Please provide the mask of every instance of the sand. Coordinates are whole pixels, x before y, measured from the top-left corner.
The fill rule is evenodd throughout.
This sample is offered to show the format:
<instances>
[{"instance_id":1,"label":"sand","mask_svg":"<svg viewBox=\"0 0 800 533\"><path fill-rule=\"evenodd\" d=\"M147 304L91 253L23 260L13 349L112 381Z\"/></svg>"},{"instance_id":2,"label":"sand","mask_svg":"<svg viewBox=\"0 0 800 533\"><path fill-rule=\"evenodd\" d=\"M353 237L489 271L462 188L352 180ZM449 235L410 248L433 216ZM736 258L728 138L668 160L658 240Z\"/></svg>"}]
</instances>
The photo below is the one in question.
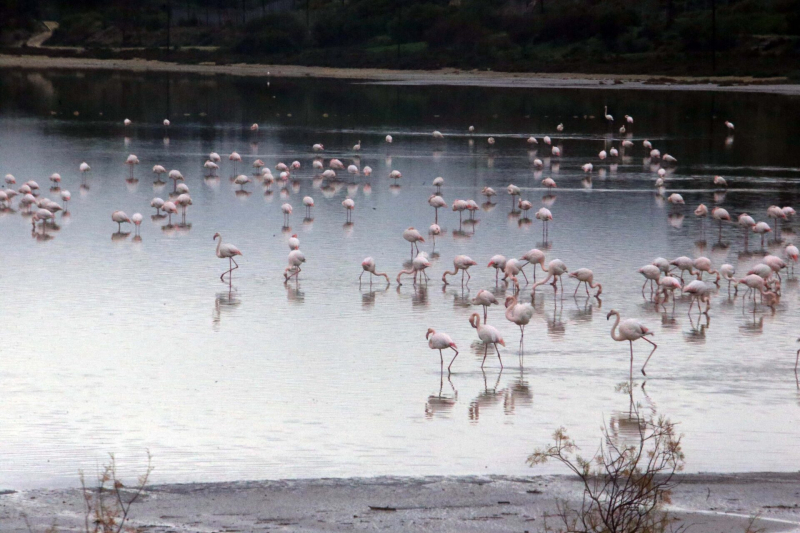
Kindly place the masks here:
<instances>
[{"instance_id":1,"label":"sand","mask_svg":"<svg viewBox=\"0 0 800 533\"><path fill-rule=\"evenodd\" d=\"M192 65L167 62L132 59L126 60L104 59L66 58L18 55L0 55L0 68L99 70L123 70L139 72L177 72L215 75L328 78L344 79L369 83L401 85L436 85L520 88L567 88L709 91L765 93L800 95L800 85L787 83L785 78L760 79L745 77L692 78L684 77L665 78L660 76L524 73L507 73L487 71L463 71L455 69L445 69L432 71L375 69L355 69L277 65L255 65L247 64L217 65L208 63Z\"/></svg>"},{"instance_id":2,"label":"sand","mask_svg":"<svg viewBox=\"0 0 800 533\"><path fill-rule=\"evenodd\" d=\"M554 513L557 498L577 501L581 494L580 484L564 476L538 477L455 477L331 479L165 485L151 486L131 512L133 524L149 532L268 531L348 531L366 529L397 531L468 532L473 531L542 531L545 515ZM723 533L744 532L751 515L760 515L755 526L766 532L800 532L800 474L685 475L673 496L672 508L681 525L690 525L693 533ZM80 528L83 518L80 490L71 489L11 492L0 495L0 528L4 532L27 532L22 516L25 512L34 531L43 531L55 521L61 530Z\"/></svg>"}]
</instances>

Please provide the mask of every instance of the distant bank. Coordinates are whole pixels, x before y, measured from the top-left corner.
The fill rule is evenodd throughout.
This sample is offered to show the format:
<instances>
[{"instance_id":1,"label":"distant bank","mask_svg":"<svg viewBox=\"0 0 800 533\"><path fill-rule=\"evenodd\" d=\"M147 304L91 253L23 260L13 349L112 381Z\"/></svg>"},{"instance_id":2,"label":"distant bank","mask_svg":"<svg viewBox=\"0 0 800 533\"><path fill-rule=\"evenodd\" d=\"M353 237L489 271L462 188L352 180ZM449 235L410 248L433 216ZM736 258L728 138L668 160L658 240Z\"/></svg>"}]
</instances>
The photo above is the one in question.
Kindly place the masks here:
<instances>
[{"instance_id":1,"label":"distant bank","mask_svg":"<svg viewBox=\"0 0 800 533\"><path fill-rule=\"evenodd\" d=\"M765 93L800 95L800 85L784 77L763 78L747 77L672 77L649 75L636 75L557 73L511 73L488 71L448 69L432 70L397 70L373 68L341 68L241 63L231 64L218 64L211 62L189 63L143 59L109 59L74 57L55 57L37 54L12 53L0 53L0 68L99 70L111 70L147 72L171 72L243 76L276 77L337 78L384 84L411 85L451 85L520 88L630 89L649 90L692 90Z\"/></svg>"}]
</instances>

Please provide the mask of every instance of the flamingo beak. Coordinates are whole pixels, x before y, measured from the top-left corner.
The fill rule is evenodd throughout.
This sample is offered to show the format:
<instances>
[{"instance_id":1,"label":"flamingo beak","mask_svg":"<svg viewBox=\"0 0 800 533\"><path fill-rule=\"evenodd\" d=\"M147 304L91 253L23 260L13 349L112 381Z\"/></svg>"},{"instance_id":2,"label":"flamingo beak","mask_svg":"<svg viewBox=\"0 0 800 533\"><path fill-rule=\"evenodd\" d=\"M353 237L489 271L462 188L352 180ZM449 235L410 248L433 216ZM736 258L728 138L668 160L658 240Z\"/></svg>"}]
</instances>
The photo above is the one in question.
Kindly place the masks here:
<instances>
[{"instance_id":1,"label":"flamingo beak","mask_svg":"<svg viewBox=\"0 0 800 533\"><path fill-rule=\"evenodd\" d=\"M610 317L612 316L612 314L610 311L607 315L607 320L611 318Z\"/></svg>"}]
</instances>

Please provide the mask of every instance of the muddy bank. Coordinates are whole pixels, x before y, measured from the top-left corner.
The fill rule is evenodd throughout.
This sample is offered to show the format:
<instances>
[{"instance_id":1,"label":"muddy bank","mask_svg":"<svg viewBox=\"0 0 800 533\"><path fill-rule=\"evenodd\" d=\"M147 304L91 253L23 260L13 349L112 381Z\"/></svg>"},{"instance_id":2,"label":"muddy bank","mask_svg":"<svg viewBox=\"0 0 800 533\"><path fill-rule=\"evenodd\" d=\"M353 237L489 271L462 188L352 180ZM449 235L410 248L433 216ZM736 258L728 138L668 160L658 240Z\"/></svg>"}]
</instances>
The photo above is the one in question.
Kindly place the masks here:
<instances>
[{"instance_id":1,"label":"muddy bank","mask_svg":"<svg viewBox=\"0 0 800 533\"><path fill-rule=\"evenodd\" d=\"M433 531L540 531L546 515L554 513L557 499L579 500L581 493L580 485L565 476L527 478L493 477L362 478L166 485L151 486L132 512L134 524L151 532L260 531L282 530L301 531L346 531L358 529ZM674 494L672 507L681 524L692 525L690 531L727 533L744 531L751 515L760 515L756 526L767 532L800 532L800 474L765 474L735 475L685 475ZM4 532L27 532L22 516L26 514L35 531L42 531L55 521L63 529L82 526L83 518L80 490L38 490L0 494L0 521Z\"/></svg>"},{"instance_id":2,"label":"muddy bank","mask_svg":"<svg viewBox=\"0 0 800 533\"><path fill-rule=\"evenodd\" d=\"M670 77L639 75L559 74L535 73L508 73L485 71L464 71L453 69L429 71L374 69L358 69L273 65L236 64L226 65L204 64L183 64L159 61L132 59L103 59L0 55L0 68L61 69L87 70L91 69L168 72L233 75L237 76L338 78L373 83L407 85L451 85L520 88L576 88L662 90L693 90L771 93L793 95L800 95L800 85L787 83L785 78L719 77L715 78Z\"/></svg>"}]
</instances>

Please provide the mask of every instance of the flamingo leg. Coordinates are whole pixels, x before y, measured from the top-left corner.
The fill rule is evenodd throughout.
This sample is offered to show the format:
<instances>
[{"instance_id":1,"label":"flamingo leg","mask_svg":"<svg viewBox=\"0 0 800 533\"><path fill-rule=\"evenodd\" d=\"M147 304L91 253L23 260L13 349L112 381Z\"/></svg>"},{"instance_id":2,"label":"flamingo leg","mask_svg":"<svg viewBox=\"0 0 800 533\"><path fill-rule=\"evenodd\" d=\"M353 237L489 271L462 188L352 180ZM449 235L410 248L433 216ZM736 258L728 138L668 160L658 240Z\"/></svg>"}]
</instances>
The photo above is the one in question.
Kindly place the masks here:
<instances>
[{"instance_id":1,"label":"flamingo leg","mask_svg":"<svg viewBox=\"0 0 800 533\"><path fill-rule=\"evenodd\" d=\"M452 373L451 372L451 367L456 358L458 357L459 353L456 349L451 347L451 349L453 349L455 353L455 354L448 367L448 374Z\"/></svg>"},{"instance_id":2,"label":"flamingo leg","mask_svg":"<svg viewBox=\"0 0 800 533\"><path fill-rule=\"evenodd\" d=\"M500 364L501 370L504 368L503 365L499 350L496 343L494 343L495 348L497 353Z\"/></svg>"},{"instance_id":3,"label":"flamingo leg","mask_svg":"<svg viewBox=\"0 0 800 533\"><path fill-rule=\"evenodd\" d=\"M631 383L632 381L632 372L633 358L632 341L629 341L630 349L630 371L629 373Z\"/></svg>"},{"instance_id":4,"label":"flamingo leg","mask_svg":"<svg viewBox=\"0 0 800 533\"><path fill-rule=\"evenodd\" d=\"M443 350L439 349L440 355L440 366L443 367L443 358L442 351Z\"/></svg>"},{"instance_id":5,"label":"flamingo leg","mask_svg":"<svg viewBox=\"0 0 800 533\"><path fill-rule=\"evenodd\" d=\"M653 349L646 360L641 370L642 374L646 376L645 369L646 366L654 352L656 351L657 347L656 343L655 343L644 337L642 337L643 339L644 340L651 344L654 348Z\"/></svg>"},{"instance_id":6,"label":"flamingo leg","mask_svg":"<svg viewBox=\"0 0 800 533\"><path fill-rule=\"evenodd\" d=\"M484 310L484 323L488 322L487 321L487 309L488 309L486 305L483 306Z\"/></svg>"},{"instance_id":7,"label":"flamingo leg","mask_svg":"<svg viewBox=\"0 0 800 533\"><path fill-rule=\"evenodd\" d=\"M646 279L642 287L641 293L644 299L645 297L644 291L645 287L650 280Z\"/></svg>"},{"instance_id":8,"label":"flamingo leg","mask_svg":"<svg viewBox=\"0 0 800 533\"><path fill-rule=\"evenodd\" d=\"M483 370L484 366L488 351L488 344L485 344L485 348L484 357L482 361L481 367Z\"/></svg>"}]
</instances>

